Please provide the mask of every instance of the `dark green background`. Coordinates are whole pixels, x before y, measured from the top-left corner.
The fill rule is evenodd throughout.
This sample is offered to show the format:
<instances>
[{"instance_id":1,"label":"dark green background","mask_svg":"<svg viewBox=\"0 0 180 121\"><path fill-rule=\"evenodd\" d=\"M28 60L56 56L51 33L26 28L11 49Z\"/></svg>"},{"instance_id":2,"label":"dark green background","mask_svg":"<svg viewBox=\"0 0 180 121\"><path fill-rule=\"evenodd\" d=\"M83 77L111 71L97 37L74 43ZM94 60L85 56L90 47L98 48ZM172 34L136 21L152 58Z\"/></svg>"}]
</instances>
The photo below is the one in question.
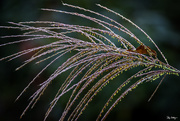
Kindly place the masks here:
<instances>
[{"instance_id":1,"label":"dark green background","mask_svg":"<svg viewBox=\"0 0 180 121\"><path fill-rule=\"evenodd\" d=\"M107 7L120 13L133 21L148 33L160 48L168 60L171 65L179 69L180 69L180 60L179 56L180 52L180 1L178 0L63 0L67 3L84 7L108 15L119 22L123 21L119 18L98 7L94 4L99 3ZM180 120L180 77L172 76L166 77L159 89L151 101L147 102L151 94L156 87L160 79L157 80L151 83L144 83L135 90L127 95L124 100L120 102L110 114L106 121L129 121L144 120L149 121L153 120L166 121L168 116L172 116L176 117ZM5 121L18 121L21 113L28 103L28 99L35 90L38 89L37 85L48 77L52 71L51 69L47 70L41 76L21 98L18 102L14 102L16 98L24 88L45 65L46 63L41 64L38 66L31 64L18 71L13 70L20 65L24 58L20 58L10 62L4 61L0 62L0 120ZM62 5L60 0L0 0L0 25L8 25L7 22L10 21L16 22L23 21L46 20L58 21L73 24L82 24L91 26L95 25L77 17L74 18L63 14L54 14L51 12L41 11L40 8L47 8L60 9L70 11L76 10ZM42 121L49 104L58 88L58 86L52 84L34 108L28 111L21 121ZM86 110L79 120L86 121L90 121L95 119L100 108L98 106L108 99L108 95L113 87L113 83L112 86L107 86L103 92L99 94ZM21 44L12 46L0 47L0 58L22 49L27 46L28 47L33 45ZM59 119L61 111L63 110L64 105L67 101L66 96L64 96L50 115L47 121L54 121ZM14 34L23 34L19 31L15 31L0 29L0 36ZM0 39L0 43L4 43L8 41L8 39ZM59 77L56 81L65 79L65 75ZM119 77L112 81L120 81L122 77ZM139 36L142 40L146 41L144 36ZM132 30L138 34L137 30L129 28Z\"/></svg>"}]
</instances>

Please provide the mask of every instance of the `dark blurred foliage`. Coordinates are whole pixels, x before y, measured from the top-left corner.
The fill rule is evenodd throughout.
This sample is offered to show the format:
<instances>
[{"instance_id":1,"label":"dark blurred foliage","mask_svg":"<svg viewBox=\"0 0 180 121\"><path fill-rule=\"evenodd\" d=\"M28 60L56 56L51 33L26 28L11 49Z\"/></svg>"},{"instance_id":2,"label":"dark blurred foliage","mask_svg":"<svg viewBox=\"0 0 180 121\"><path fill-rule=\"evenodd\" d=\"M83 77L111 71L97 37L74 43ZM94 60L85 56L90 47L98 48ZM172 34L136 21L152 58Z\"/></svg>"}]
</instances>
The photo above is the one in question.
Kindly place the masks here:
<instances>
[{"instance_id":1,"label":"dark blurred foliage","mask_svg":"<svg viewBox=\"0 0 180 121\"><path fill-rule=\"evenodd\" d=\"M133 21L148 33L156 43L165 55L171 65L179 69L180 69L180 60L179 56L180 50L180 1L178 0L63 0L65 2L83 7L108 15L114 19L125 24L131 30L138 35L141 40L146 43L147 38L126 22L116 16L111 14L95 5L97 2L115 11L120 13ZM124 100L122 100L110 114L106 121L127 121L144 120L148 121L155 120L163 121L167 120L167 116L179 117L175 120L180 120L180 87L179 89L180 81L180 77L172 76L167 76L155 95L150 102L147 101L161 79L159 79L151 83L144 83L126 96ZM29 64L19 71L14 71L23 60L27 59L28 55L9 62L4 61L0 62L0 115L1 121L20 121L19 116L28 103L28 99L34 91L38 89L37 85L46 79L52 73L53 69L49 69L43 73L25 94L16 102L14 102L16 98L24 88L45 65L47 63L45 62L37 66L33 64ZM40 8L47 8L60 9L70 11L76 10L62 5L60 0L0 0L0 25L8 25L7 22L11 21L15 22L24 21L47 20L64 22L71 24L80 24L92 26L97 26L92 23L81 18L67 15L54 13L40 10ZM63 81L68 73L61 76L53 82L34 108L28 111L21 121L43 120L44 115L48 107L50 102L58 89L59 85L58 81ZM118 81L123 81L123 76L115 78L111 85L106 87L103 91L99 93L89 105L79 120L86 121L94 120L99 112L105 100L107 100ZM0 47L0 58L21 50L26 47L32 47L34 43L24 43L16 45L12 45L4 47ZM58 120L67 100L68 95L64 95L61 99L56 107L52 112L47 121L53 121ZM0 29L0 36L14 34L23 34L19 31ZM4 43L16 39L1 39L0 43ZM130 75L124 75L128 77Z\"/></svg>"}]
</instances>

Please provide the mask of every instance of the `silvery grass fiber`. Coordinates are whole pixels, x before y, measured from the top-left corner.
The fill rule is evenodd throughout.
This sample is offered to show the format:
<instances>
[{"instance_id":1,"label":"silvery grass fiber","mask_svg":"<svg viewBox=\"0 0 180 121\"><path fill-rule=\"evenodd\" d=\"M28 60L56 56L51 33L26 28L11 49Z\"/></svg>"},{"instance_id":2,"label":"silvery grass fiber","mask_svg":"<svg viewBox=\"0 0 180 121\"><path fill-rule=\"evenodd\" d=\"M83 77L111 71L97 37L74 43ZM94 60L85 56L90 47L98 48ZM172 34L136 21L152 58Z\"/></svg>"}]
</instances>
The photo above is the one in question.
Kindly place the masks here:
<instances>
[{"instance_id":1,"label":"silvery grass fiber","mask_svg":"<svg viewBox=\"0 0 180 121\"><path fill-rule=\"evenodd\" d=\"M131 21L120 14L110 9L99 4L97 6L122 19L132 25L138 30L142 32L147 38L148 43L151 43L152 47L146 45L133 33L119 22L107 16L97 12L77 6L63 3L64 6L74 8L80 10L82 13L50 9L41 9L47 12L56 12L70 15L77 16L81 19L86 19L95 23L99 26L98 28L87 26L70 24L50 21L34 21L13 23L15 22L9 22L10 26L0 26L0 28L9 29L17 29L23 31L23 34L2 36L1 38L23 38L16 41L1 44L0 46L7 46L13 44L21 43L29 41L33 41L34 42L41 39L45 41L48 39L53 41L38 46L23 50L0 59L1 60L6 60L10 61L30 53L33 55L15 70L20 69L31 62L38 64L47 60L51 60L33 79L24 89L16 99L17 101L21 96L38 77L49 67L57 61L60 61L63 56L69 53L74 53L66 60L50 75L48 79L41 83L38 90L30 97L30 101L20 117L22 117L29 108L33 108L44 92L56 77L67 71L71 71L59 88L45 115L44 120L46 120L53 109L62 96L67 93L71 93L65 108L60 116L59 120L62 121L66 119L69 120L78 120L82 113L97 94L99 92L106 86L113 81L113 79L127 71L130 71L135 68L140 67L140 70L133 74L126 80L121 80L122 83L114 91L106 102L97 116L97 120L105 120L106 118L112 110L124 97L126 95L140 84L144 82L150 82L160 78L162 78L158 86L155 91L156 91L166 75L172 74L175 75L179 75L180 71L169 65L165 56L148 34L144 32L141 28ZM99 16L96 18L89 16L89 14ZM74 34L80 35L82 37L73 37ZM82 77L79 79L77 82L77 77ZM130 39L124 38L128 36ZM126 90L122 90L125 86ZM154 94L154 92L150 98L151 99ZM154 50L150 48L156 48ZM87 15L83 13L88 13ZM119 31L122 35L118 33Z\"/></svg>"}]
</instances>

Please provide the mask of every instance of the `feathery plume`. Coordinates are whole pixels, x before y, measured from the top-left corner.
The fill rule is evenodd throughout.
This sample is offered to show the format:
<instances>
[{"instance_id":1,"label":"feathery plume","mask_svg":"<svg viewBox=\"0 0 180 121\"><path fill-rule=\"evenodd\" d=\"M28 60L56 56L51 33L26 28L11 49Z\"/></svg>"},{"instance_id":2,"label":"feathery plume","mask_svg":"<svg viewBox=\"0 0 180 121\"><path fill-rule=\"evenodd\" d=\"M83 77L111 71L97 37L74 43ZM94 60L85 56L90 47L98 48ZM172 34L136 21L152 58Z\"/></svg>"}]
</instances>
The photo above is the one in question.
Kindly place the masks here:
<instances>
[{"instance_id":1,"label":"feathery plume","mask_svg":"<svg viewBox=\"0 0 180 121\"><path fill-rule=\"evenodd\" d=\"M126 80L123 81L110 97L104 105L97 118L97 120L104 120L112 110L124 97L126 95L140 84L144 82L154 81L162 76L164 76L162 80L169 74L179 75L180 71L169 65L167 60L162 52L159 48L146 32L130 20L118 13L110 9L99 4L96 5L123 19L133 25L145 35L156 48L157 52L146 45L132 32L120 23L100 13L87 9L81 7L63 3L63 5L69 7L81 10L83 12L88 12L103 18L103 20L89 16L85 14L81 13L58 10L42 8L42 10L49 12L55 12L67 14L80 17L91 21L99 25L99 28L87 26L68 24L50 21L34 21L13 23L15 22L9 22L10 26L0 26L0 28L24 30L24 34L20 35L15 35L3 36L0 38L27 38L2 44L1 43L0 47L30 41L34 41L46 39L54 40L49 43L21 51L0 59L1 60L9 59L9 61L33 52L33 55L28 59L19 67L16 70L20 69L31 62L36 61L35 63L38 64L50 59L52 60L40 71L18 96L16 100L18 100L21 96L37 78L41 74L56 61L60 61L61 57L71 52L75 53L59 66L49 77L49 78L40 84L40 88L30 97L31 101L30 102L23 112L21 118L29 108L33 108L44 92L51 83L56 77L69 70L71 70L71 72L60 87L54 98L51 102L49 108L46 113L44 120L46 120L50 113L62 96L71 91L71 95L59 120L62 121L66 118L69 120L78 120L79 117L96 95L99 92L110 82L119 75L126 71L131 70L136 67L140 67L142 68ZM128 40L115 31L116 29L134 39ZM72 36L73 33L80 34L83 39ZM139 47L134 46L133 41L138 42ZM75 81L79 75L82 75L81 80ZM164 60L161 61L157 58L161 55ZM113 41L117 41L121 44L116 45ZM120 91L126 86L128 88L124 91ZM117 93L121 93L119 97L117 97ZM82 97L78 103L78 100L81 95ZM74 105L76 101L77 105ZM151 99L155 92L150 98Z\"/></svg>"}]
</instances>

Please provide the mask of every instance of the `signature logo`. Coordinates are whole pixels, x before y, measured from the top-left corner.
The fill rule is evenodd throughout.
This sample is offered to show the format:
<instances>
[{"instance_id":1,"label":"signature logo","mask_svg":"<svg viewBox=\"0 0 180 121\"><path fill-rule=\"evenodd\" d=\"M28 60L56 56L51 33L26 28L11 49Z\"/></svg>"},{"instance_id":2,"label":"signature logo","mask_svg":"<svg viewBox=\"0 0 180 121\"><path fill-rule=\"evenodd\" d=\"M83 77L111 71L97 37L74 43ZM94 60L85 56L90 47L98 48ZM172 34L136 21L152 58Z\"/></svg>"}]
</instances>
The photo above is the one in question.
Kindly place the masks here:
<instances>
[{"instance_id":1,"label":"signature logo","mask_svg":"<svg viewBox=\"0 0 180 121\"><path fill-rule=\"evenodd\" d=\"M171 116L166 116L166 119L171 120L177 120L178 118L179 117Z\"/></svg>"}]
</instances>

